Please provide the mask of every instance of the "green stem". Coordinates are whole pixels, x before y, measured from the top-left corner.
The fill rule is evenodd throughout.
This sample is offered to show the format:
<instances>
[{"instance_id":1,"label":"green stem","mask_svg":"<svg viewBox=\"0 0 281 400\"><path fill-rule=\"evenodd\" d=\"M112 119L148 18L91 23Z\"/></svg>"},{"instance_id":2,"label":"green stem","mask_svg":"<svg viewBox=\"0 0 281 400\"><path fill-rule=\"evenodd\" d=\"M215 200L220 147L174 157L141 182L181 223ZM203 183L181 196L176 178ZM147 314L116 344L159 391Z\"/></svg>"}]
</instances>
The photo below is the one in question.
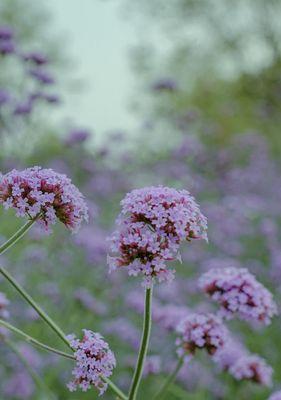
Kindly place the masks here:
<instances>
[{"instance_id":1,"label":"green stem","mask_svg":"<svg viewBox=\"0 0 281 400\"><path fill-rule=\"evenodd\" d=\"M5 342L12 350L17 356L25 367L34 381L38 387L38 388L43 390L47 395L47 399L51 399L55 400L56 396L52 393L45 383L37 373L36 373L23 356L14 343L9 340L9 339L5 338Z\"/></svg>"},{"instance_id":2,"label":"green stem","mask_svg":"<svg viewBox=\"0 0 281 400\"><path fill-rule=\"evenodd\" d=\"M63 331L52 319L35 301L25 290L8 272L4 267L0 267L0 272L12 285L29 304L41 317L50 327L62 340L71 350L73 350ZM0 255L4 253L7 249L16 243L31 227L36 221L39 217L39 215L33 219L29 221L22 227L5 243L0 247ZM110 380L108 378L104 378L104 380L116 394L119 397L123 400L127 400L127 398L123 392ZM69 358L74 359L76 357L68 355L68 354L52 348L41 343L32 338L37 344L40 343L47 350L51 351L55 350L56 353ZM14 333L16 329L18 334L24 333L13 327ZM6 321L1 321L2 325ZM8 326L6 326L9 330Z\"/></svg>"},{"instance_id":3,"label":"green stem","mask_svg":"<svg viewBox=\"0 0 281 400\"><path fill-rule=\"evenodd\" d=\"M183 358L180 358L175 368L169 376L160 390L153 398L153 400L161 400L165 398L166 393L170 386L174 381L177 375L184 363Z\"/></svg>"},{"instance_id":4,"label":"green stem","mask_svg":"<svg viewBox=\"0 0 281 400\"><path fill-rule=\"evenodd\" d=\"M25 290L8 272L4 267L0 267L0 272L12 285L21 295L35 310L42 318L64 342L67 346L71 348L71 347L64 333L58 326L48 315L33 299Z\"/></svg>"},{"instance_id":5,"label":"green stem","mask_svg":"<svg viewBox=\"0 0 281 400\"><path fill-rule=\"evenodd\" d=\"M143 330L141 343L139 351L138 358L133 378L130 390L128 400L135 400L136 398L141 379L145 360L147 352L151 328L151 322L152 300L152 288L148 288L150 289L146 289L145 298L144 318L143 325Z\"/></svg>"},{"instance_id":6,"label":"green stem","mask_svg":"<svg viewBox=\"0 0 281 400\"><path fill-rule=\"evenodd\" d=\"M54 348L42 343L36 339L30 336L24 332L5 321L1 319L0 320L0 325L19 335L25 339L25 340L31 344L36 346L47 351L52 352L58 355L62 356L66 358L75 360L75 356L71 354L66 353L60 350Z\"/></svg>"},{"instance_id":7,"label":"green stem","mask_svg":"<svg viewBox=\"0 0 281 400\"><path fill-rule=\"evenodd\" d=\"M0 255L2 254L17 242L33 225L36 221L38 217L36 217L30 220L24 225L9 239L2 245L0 247Z\"/></svg>"}]
</instances>

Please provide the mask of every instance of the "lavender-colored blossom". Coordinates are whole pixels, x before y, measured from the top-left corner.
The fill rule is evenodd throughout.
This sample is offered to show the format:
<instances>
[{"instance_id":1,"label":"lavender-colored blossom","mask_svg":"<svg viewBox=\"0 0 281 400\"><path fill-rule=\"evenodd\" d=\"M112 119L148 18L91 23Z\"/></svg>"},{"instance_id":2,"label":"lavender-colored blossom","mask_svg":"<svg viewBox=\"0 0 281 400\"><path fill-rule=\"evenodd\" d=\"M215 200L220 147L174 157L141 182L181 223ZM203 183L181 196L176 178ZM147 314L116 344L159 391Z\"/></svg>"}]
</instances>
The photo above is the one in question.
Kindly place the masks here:
<instances>
[{"instance_id":1,"label":"lavender-colored blossom","mask_svg":"<svg viewBox=\"0 0 281 400\"><path fill-rule=\"evenodd\" d=\"M272 382L272 377L273 369L268 365L264 359L256 355L246 355L239 358L229 369L230 374L237 380L249 380L264 386L271 386Z\"/></svg>"},{"instance_id":2,"label":"lavender-colored blossom","mask_svg":"<svg viewBox=\"0 0 281 400\"><path fill-rule=\"evenodd\" d=\"M38 69L33 69L29 71L29 74L34 78L41 83L45 85L50 85L55 83L53 76L46 71L40 68L36 68Z\"/></svg>"},{"instance_id":3,"label":"lavender-colored blossom","mask_svg":"<svg viewBox=\"0 0 281 400\"><path fill-rule=\"evenodd\" d=\"M281 400L281 390L277 391L271 394L269 398L267 399L270 400Z\"/></svg>"},{"instance_id":4,"label":"lavender-colored blossom","mask_svg":"<svg viewBox=\"0 0 281 400\"><path fill-rule=\"evenodd\" d=\"M153 312L152 317L153 315L153 320L157 323L163 328L169 331L174 331L177 326L179 321L184 319L189 313L189 309L186 307L172 304L162 305L156 303L154 306Z\"/></svg>"},{"instance_id":5,"label":"lavender-colored blossom","mask_svg":"<svg viewBox=\"0 0 281 400\"><path fill-rule=\"evenodd\" d=\"M0 26L0 40L11 40L13 38L14 34L13 29L9 26Z\"/></svg>"},{"instance_id":6,"label":"lavender-colored blossom","mask_svg":"<svg viewBox=\"0 0 281 400\"><path fill-rule=\"evenodd\" d=\"M161 360L159 356L153 355L155 356L147 356L145 362L143 372L144 377L148 376L149 375L158 375L161 371Z\"/></svg>"},{"instance_id":7,"label":"lavender-colored blossom","mask_svg":"<svg viewBox=\"0 0 281 400\"><path fill-rule=\"evenodd\" d=\"M26 115L30 114L32 110L33 102L29 99L26 100L26 101L19 103L15 106L14 111L13 110L14 115L23 116L21 115Z\"/></svg>"},{"instance_id":8,"label":"lavender-colored blossom","mask_svg":"<svg viewBox=\"0 0 281 400\"><path fill-rule=\"evenodd\" d=\"M105 315L107 311L107 307L106 304L97 299L85 288L82 287L75 290L74 294L74 298L83 306L87 309L98 315Z\"/></svg>"},{"instance_id":9,"label":"lavender-colored blossom","mask_svg":"<svg viewBox=\"0 0 281 400\"><path fill-rule=\"evenodd\" d=\"M51 169L43 169L40 167L32 167L21 171L13 170L5 175L0 175L0 204L3 204L4 208L15 208L17 217L25 217L32 218L37 217L41 225L48 231L51 225L55 223L58 218L66 227L73 231L78 229L83 220L87 220L87 208L83 196L65 175L56 173Z\"/></svg>"},{"instance_id":10,"label":"lavender-colored blossom","mask_svg":"<svg viewBox=\"0 0 281 400\"><path fill-rule=\"evenodd\" d=\"M224 346L228 339L228 332L218 316L211 314L199 314L190 314L180 321L176 329L178 336L176 343L178 347L177 351L179 356L184 356L188 359L195 354L196 349L206 349L209 355L213 355Z\"/></svg>"},{"instance_id":11,"label":"lavender-colored blossom","mask_svg":"<svg viewBox=\"0 0 281 400\"><path fill-rule=\"evenodd\" d=\"M28 61L33 63L37 65L43 65L48 63L48 59L44 54L37 52L31 52L23 55L23 57L24 61Z\"/></svg>"},{"instance_id":12,"label":"lavender-colored blossom","mask_svg":"<svg viewBox=\"0 0 281 400\"><path fill-rule=\"evenodd\" d=\"M152 90L156 92L160 92L164 91L173 92L177 90L178 88L177 82L174 79L170 78L162 78L153 83L152 88Z\"/></svg>"},{"instance_id":13,"label":"lavender-colored blossom","mask_svg":"<svg viewBox=\"0 0 281 400\"><path fill-rule=\"evenodd\" d=\"M229 338L225 345L222 348L217 351L213 358L213 361L218 365L221 370L228 371L230 367L238 361L238 359L246 355L247 351L241 343L236 340L232 338Z\"/></svg>"},{"instance_id":14,"label":"lavender-colored blossom","mask_svg":"<svg viewBox=\"0 0 281 400\"><path fill-rule=\"evenodd\" d=\"M128 274L135 276L140 274L144 276L144 283L148 288L156 278L159 282L173 280L175 270L168 269L166 263L180 258L179 249L181 242L196 239L207 239L206 231L207 227L206 219L201 212L193 197L186 191L161 186L132 190L121 202L122 210L117 221L119 228L111 238L112 245L111 250L119 255L107 258L111 271L128 266Z\"/></svg>"},{"instance_id":15,"label":"lavender-colored blossom","mask_svg":"<svg viewBox=\"0 0 281 400\"><path fill-rule=\"evenodd\" d=\"M7 298L5 294L1 292L0 293L0 318L7 318L9 317L9 313L7 309L7 307L9 304L10 303Z\"/></svg>"},{"instance_id":16,"label":"lavender-colored blossom","mask_svg":"<svg viewBox=\"0 0 281 400\"><path fill-rule=\"evenodd\" d=\"M10 95L9 92L3 89L0 89L0 106L4 106L3 105L8 103L10 99Z\"/></svg>"},{"instance_id":17,"label":"lavender-colored blossom","mask_svg":"<svg viewBox=\"0 0 281 400\"><path fill-rule=\"evenodd\" d=\"M68 385L69 391L75 391L79 386L83 391L87 391L92 386L97 387L101 396L106 390L108 385L102 380L111 376L113 368L115 368L116 364L115 356L109 348L108 343L104 341L101 335L88 330L83 330L84 335L81 341L73 335L68 336L71 347L75 350L74 355L76 359L76 365L72 373L75 377Z\"/></svg>"},{"instance_id":18,"label":"lavender-colored blossom","mask_svg":"<svg viewBox=\"0 0 281 400\"><path fill-rule=\"evenodd\" d=\"M2 54L4 56L9 54L13 54L15 51L15 45L13 41L11 40L3 40L5 41L0 41L0 54Z\"/></svg>"},{"instance_id":19,"label":"lavender-colored blossom","mask_svg":"<svg viewBox=\"0 0 281 400\"><path fill-rule=\"evenodd\" d=\"M70 131L65 139L65 143L67 146L71 146L85 142L91 135L91 134L88 130L84 129L74 129Z\"/></svg>"},{"instance_id":20,"label":"lavender-colored blossom","mask_svg":"<svg viewBox=\"0 0 281 400\"><path fill-rule=\"evenodd\" d=\"M199 287L213 299L220 304L220 315L229 319L237 315L243 320L252 321L260 321L265 324L269 324L271 319L277 312L277 307L270 292L260 283L256 279L247 269L243 268L239 269L231 267L223 269L214 269L203 274L199 280Z\"/></svg>"},{"instance_id":21,"label":"lavender-colored blossom","mask_svg":"<svg viewBox=\"0 0 281 400\"><path fill-rule=\"evenodd\" d=\"M15 372L10 378L5 381L4 390L5 398L9 398L21 400L27 400L32 398L35 389L33 381L29 374L24 370L20 370L22 371Z\"/></svg>"}]
</instances>

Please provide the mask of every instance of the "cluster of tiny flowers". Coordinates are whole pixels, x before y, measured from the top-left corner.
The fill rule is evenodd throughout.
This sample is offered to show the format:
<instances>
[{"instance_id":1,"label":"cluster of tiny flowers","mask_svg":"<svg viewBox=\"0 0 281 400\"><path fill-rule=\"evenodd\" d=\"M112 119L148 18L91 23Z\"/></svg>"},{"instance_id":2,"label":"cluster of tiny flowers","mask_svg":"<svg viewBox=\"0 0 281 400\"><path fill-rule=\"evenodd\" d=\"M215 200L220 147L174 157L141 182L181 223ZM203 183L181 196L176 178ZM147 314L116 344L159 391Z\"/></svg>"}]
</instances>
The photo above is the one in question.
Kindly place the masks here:
<instances>
[{"instance_id":1,"label":"cluster of tiny flowers","mask_svg":"<svg viewBox=\"0 0 281 400\"><path fill-rule=\"evenodd\" d=\"M202 275L199 281L199 287L205 292L214 300L220 304L220 315L228 319L233 318L235 314L244 320L253 321L260 321L265 324L269 324L271 319L277 312L277 308L270 292L260 283L256 279L247 269L241 269L230 267L223 269L213 269Z\"/></svg>"},{"instance_id":2,"label":"cluster of tiny flowers","mask_svg":"<svg viewBox=\"0 0 281 400\"><path fill-rule=\"evenodd\" d=\"M9 302L5 295L1 291L0 294L0 318L8 318L9 314L8 310L7 312L7 307L9 304Z\"/></svg>"},{"instance_id":3,"label":"cluster of tiny flowers","mask_svg":"<svg viewBox=\"0 0 281 400\"><path fill-rule=\"evenodd\" d=\"M95 333L88 330L83 330L84 334L82 340L76 339L75 335L69 335L68 338L70 344L74 351L74 355L76 359L76 365L72 373L74 375L74 379L67 385L70 391L75 391L79 386L83 391L87 391L92 385L99 390L99 394L102 395L106 390L108 385L102 380L111 376L113 368L115 368L116 364L115 357L108 344L99 333Z\"/></svg>"},{"instance_id":4,"label":"cluster of tiny flowers","mask_svg":"<svg viewBox=\"0 0 281 400\"><path fill-rule=\"evenodd\" d=\"M230 374L237 380L249 380L264 386L270 386L272 382L272 375L273 371L271 367L266 363L264 359L256 355L246 355L239 358L229 369Z\"/></svg>"},{"instance_id":5,"label":"cluster of tiny flowers","mask_svg":"<svg viewBox=\"0 0 281 400\"><path fill-rule=\"evenodd\" d=\"M140 274L144 276L144 284L149 288L156 277L159 282L172 280L174 276L174 270L167 268L166 262L180 259L179 246L182 241L194 239L207 239L207 222L194 199L187 191L159 186L137 189L127 194L121 203L122 211L117 221L119 228L113 235L111 239L112 245L111 250L119 255L108 258L111 271L121 267L128 267L128 274L136 276Z\"/></svg>"},{"instance_id":6,"label":"cluster of tiny flowers","mask_svg":"<svg viewBox=\"0 0 281 400\"><path fill-rule=\"evenodd\" d=\"M73 231L77 230L83 220L88 220L87 208L83 196L65 175L54 172L52 169L43 169L40 167L28 168L22 171L14 170L4 175L0 175L0 201L6 209L10 208L14 208L18 217L38 218L41 225L48 231L51 225L55 223L58 218L65 226Z\"/></svg>"},{"instance_id":7,"label":"cluster of tiny flowers","mask_svg":"<svg viewBox=\"0 0 281 400\"><path fill-rule=\"evenodd\" d=\"M272 394L271 395L268 399L269 400L281 400L281 390L279 391L278 391Z\"/></svg>"},{"instance_id":8,"label":"cluster of tiny flowers","mask_svg":"<svg viewBox=\"0 0 281 400\"><path fill-rule=\"evenodd\" d=\"M176 341L178 348L177 352L180 357L185 356L187 359L194 355L197 349L206 349L209 354L213 355L224 346L228 339L228 332L218 316L211 314L190 314L181 321L177 327L176 330L179 336Z\"/></svg>"}]
</instances>

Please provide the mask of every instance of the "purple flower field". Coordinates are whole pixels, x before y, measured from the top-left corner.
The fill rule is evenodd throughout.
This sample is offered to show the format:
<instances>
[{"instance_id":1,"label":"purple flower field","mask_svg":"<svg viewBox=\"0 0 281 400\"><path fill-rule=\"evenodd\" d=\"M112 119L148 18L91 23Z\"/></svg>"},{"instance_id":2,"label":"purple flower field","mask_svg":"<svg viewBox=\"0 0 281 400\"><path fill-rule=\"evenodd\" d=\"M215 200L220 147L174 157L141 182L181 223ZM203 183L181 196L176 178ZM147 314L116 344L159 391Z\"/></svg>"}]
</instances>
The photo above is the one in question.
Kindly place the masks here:
<instances>
[{"instance_id":1,"label":"purple flower field","mask_svg":"<svg viewBox=\"0 0 281 400\"><path fill-rule=\"evenodd\" d=\"M281 267L281 148L280 131L281 72L280 24L275 20L281 11L281 1L238 2L177 0L169 5L161 0L139 2L120 0L118 5L131 25L143 29L129 55L134 83L131 88L130 111L137 122L134 129L129 126L110 128L110 98L103 131L96 126L94 116L92 126L83 120L83 96L87 96L92 82L81 83L67 54L68 48L49 28L55 20L41 0L36 5L30 0L4 0L0 7L0 375L0 400L82 400L102 398L110 400L207 400L281 400L281 347L280 343ZM103 43L103 30L98 37L86 29L86 15L82 13L74 35L88 36L89 43ZM70 116L62 117L71 89L79 100ZM108 20L108 37L114 46L118 38ZM100 4L98 0L84 7L99 11ZM106 88L108 83L106 75L97 79ZM72 18L65 1L65 20ZM104 60L104 68L116 68ZM102 4L103 10L110 9L111 4Z\"/></svg>"}]
</instances>

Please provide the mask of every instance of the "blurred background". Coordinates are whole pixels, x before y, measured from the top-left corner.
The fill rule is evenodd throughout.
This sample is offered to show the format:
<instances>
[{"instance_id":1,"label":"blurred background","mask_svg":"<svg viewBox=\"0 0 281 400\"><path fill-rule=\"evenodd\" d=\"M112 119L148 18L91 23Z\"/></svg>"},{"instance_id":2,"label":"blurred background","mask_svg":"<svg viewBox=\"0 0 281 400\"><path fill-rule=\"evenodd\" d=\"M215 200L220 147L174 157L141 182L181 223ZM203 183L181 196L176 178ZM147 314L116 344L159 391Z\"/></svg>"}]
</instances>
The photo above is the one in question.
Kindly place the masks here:
<instances>
[{"instance_id":1,"label":"blurred background","mask_svg":"<svg viewBox=\"0 0 281 400\"><path fill-rule=\"evenodd\" d=\"M90 211L90 221L77 235L70 235L62 226L56 226L52 235L47 238L35 228L9 253L1 258L1 264L5 265L68 333L80 334L82 328L102 332L115 352L118 365L113 377L125 391L129 384L136 356L142 322L139 314L142 292L139 282L121 272L109 276L106 261L108 250L107 236L112 232L120 201L126 192L136 187L163 184L188 190L196 197L209 222L209 244L191 243L183 246L183 265L177 265L177 278L173 284L159 286L156 291L154 324L146 375L140 398L151 398L156 386L161 383L176 359L174 339L169 323L185 310L213 310L212 306L196 288L197 277L209 268L231 266L246 267L274 292L277 303L281 298L281 243L280 239L281 191L280 159L281 149L280 121L281 79L281 0L176 0L169 2L162 0L80 0L0 0L0 172L5 173L14 168L39 165L67 174L85 195ZM184 399L266 399L272 390L253 383L235 381L206 357L201 355L181 372L169 395L169 400ZM59 399L91 399L99 397L94 391L69 393L65 385L71 378L72 363L38 351L14 338L20 351ZM228 325L237 338L254 353L261 354L274 369L274 388L281 388L280 318L267 328L232 322ZM0 342L0 399L44 399L43 395L16 355ZM10 321L25 331L49 343L61 345L47 328L2 279L0 289L9 299ZM1 211L0 238L2 242L23 223L11 213ZM108 390L104 398L113 398Z\"/></svg>"}]
</instances>

